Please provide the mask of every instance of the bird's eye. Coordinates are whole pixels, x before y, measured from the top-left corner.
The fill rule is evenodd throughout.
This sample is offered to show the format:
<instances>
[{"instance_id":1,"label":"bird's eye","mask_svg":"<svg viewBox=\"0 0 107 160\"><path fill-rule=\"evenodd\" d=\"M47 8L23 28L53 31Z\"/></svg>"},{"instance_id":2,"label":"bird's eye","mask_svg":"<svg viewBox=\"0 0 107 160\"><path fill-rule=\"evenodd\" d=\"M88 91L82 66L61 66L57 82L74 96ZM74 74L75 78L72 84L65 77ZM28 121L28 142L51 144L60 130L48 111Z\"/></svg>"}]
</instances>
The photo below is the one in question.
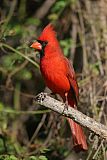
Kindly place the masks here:
<instances>
[{"instance_id":1,"label":"bird's eye","mask_svg":"<svg viewBox=\"0 0 107 160\"><path fill-rule=\"evenodd\" d=\"M42 41L40 40L36 40L41 44L42 44Z\"/></svg>"}]
</instances>

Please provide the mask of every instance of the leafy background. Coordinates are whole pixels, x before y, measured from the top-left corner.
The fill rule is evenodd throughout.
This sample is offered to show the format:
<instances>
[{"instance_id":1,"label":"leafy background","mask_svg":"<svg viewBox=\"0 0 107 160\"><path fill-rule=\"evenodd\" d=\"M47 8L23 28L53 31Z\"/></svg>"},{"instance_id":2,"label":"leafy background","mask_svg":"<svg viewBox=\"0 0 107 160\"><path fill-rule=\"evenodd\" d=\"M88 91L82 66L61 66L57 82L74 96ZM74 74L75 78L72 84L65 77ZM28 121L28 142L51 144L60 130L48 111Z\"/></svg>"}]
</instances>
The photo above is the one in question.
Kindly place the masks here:
<instances>
[{"instance_id":1,"label":"leafy background","mask_svg":"<svg viewBox=\"0 0 107 160\"><path fill-rule=\"evenodd\" d=\"M88 130L84 128L89 148L87 152L81 153L75 153L72 148L72 138L69 127L65 118L45 108L34 103L33 99L35 95L42 91L50 92L45 85L39 70L39 56L33 49L29 48L32 43L38 36L44 27L49 23L53 23L56 29L60 43L65 55L72 61L75 69L80 91L80 100L78 106L79 110L98 121L106 125L107 123L107 106L106 108L107 100L107 4L106 0L85 0L28 0L0 0L0 159L11 160L23 159L26 160L52 160L50 159L59 160L76 160L80 159L85 160L107 160L107 146L105 141L100 139Z\"/></svg>"}]
</instances>

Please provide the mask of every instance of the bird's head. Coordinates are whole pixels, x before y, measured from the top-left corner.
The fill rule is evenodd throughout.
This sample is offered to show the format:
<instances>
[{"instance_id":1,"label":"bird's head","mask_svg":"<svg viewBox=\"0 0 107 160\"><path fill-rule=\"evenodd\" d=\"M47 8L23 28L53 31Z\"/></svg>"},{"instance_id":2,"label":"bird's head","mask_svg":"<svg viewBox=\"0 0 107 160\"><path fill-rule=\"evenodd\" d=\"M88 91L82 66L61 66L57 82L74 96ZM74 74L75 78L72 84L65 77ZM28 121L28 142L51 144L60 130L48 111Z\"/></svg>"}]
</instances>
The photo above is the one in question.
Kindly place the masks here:
<instances>
[{"instance_id":1,"label":"bird's head","mask_svg":"<svg viewBox=\"0 0 107 160\"><path fill-rule=\"evenodd\" d=\"M33 49L34 47L34 49L39 51L41 56L43 56L46 49L46 47L49 51L51 47L52 49L54 46L58 46L59 45L57 40L56 37L56 32L55 32L52 24L48 24L44 29L41 34L38 38L31 46Z\"/></svg>"}]
</instances>

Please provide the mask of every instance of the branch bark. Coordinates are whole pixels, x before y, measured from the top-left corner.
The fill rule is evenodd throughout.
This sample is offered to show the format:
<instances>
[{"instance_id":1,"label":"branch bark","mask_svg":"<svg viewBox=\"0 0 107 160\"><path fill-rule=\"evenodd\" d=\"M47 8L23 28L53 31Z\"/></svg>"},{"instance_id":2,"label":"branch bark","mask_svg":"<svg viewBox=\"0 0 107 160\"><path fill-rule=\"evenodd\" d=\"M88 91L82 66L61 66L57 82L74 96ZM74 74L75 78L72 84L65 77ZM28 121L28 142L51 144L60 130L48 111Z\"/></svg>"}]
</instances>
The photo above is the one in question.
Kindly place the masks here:
<instances>
[{"instance_id":1,"label":"branch bark","mask_svg":"<svg viewBox=\"0 0 107 160\"><path fill-rule=\"evenodd\" d=\"M102 124L97 122L93 119L87 116L80 112L81 111L76 110L70 106L68 106L68 109L64 109L65 104L47 95L47 93L40 93L40 94L36 96L35 100L37 103L49 108L50 109L60 114L62 114L62 112L65 117L68 117L72 119L76 122L92 131L97 135L106 140L107 140L107 130L106 126L105 126Z\"/></svg>"}]
</instances>

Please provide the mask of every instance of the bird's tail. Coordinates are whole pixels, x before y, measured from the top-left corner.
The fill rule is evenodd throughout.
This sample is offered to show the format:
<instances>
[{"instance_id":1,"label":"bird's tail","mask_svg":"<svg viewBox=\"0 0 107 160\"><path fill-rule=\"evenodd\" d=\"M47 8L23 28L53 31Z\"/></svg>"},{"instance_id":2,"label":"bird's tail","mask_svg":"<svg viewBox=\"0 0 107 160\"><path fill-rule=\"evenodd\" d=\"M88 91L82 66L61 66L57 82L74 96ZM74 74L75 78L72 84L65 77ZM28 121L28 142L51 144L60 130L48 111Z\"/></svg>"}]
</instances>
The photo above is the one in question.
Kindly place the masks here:
<instances>
[{"instance_id":1,"label":"bird's tail","mask_svg":"<svg viewBox=\"0 0 107 160\"><path fill-rule=\"evenodd\" d=\"M69 123L73 138L73 142L75 151L87 150L88 149L85 135L83 131L81 126L73 121L72 119L67 118L67 119ZM68 95L68 104L73 107L73 105L75 109L76 108L75 105L75 99L72 97Z\"/></svg>"},{"instance_id":2,"label":"bird's tail","mask_svg":"<svg viewBox=\"0 0 107 160\"><path fill-rule=\"evenodd\" d=\"M68 122L69 122L70 128L72 132L73 139L74 149L76 151L87 150L87 145L85 136L83 131L81 127L81 126L76 123L71 119L67 118Z\"/></svg>"}]
</instances>

